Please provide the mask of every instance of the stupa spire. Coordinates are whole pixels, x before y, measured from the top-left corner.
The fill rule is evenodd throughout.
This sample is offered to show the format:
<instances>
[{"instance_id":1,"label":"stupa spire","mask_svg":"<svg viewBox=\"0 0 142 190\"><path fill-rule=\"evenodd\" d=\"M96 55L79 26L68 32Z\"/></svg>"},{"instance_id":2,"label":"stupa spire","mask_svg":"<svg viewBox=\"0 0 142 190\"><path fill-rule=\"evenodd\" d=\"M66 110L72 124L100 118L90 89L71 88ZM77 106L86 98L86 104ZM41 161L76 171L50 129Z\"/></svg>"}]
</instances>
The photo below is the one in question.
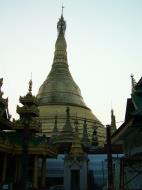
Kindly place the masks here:
<instances>
[{"instance_id":1,"label":"stupa spire","mask_svg":"<svg viewBox=\"0 0 142 190\"><path fill-rule=\"evenodd\" d=\"M67 46L65 38L66 24L66 23L63 16L63 7L62 5L62 10L61 17L60 17L58 22L57 25L57 29L58 35L55 46L55 51L54 55L53 66L58 63L58 65L61 64L67 64L67 51L66 53Z\"/></svg>"}]
</instances>

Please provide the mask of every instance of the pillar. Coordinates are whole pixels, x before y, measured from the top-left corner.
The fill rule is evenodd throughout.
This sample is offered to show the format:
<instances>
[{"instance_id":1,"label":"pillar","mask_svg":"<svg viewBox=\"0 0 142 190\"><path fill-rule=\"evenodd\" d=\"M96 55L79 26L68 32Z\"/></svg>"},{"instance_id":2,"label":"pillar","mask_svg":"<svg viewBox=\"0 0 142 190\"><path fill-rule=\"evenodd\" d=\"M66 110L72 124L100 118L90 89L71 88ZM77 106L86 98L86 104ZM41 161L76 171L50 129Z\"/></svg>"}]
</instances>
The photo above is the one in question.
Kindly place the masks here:
<instances>
[{"instance_id":1,"label":"pillar","mask_svg":"<svg viewBox=\"0 0 142 190\"><path fill-rule=\"evenodd\" d=\"M42 160L42 179L41 183L42 187L45 187L46 179L46 157L43 157Z\"/></svg>"},{"instance_id":2,"label":"pillar","mask_svg":"<svg viewBox=\"0 0 142 190\"><path fill-rule=\"evenodd\" d=\"M2 176L2 183L4 183L6 179L7 169L7 161L8 157L6 152L4 155L3 162Z\"/></svg>"},{"instance_id":3,"label":"pillar","mask_svg":"<svg viewBox=\"0 0 142 190\"><path fill-rule=\"evenodd\" d=\"M21 161L19 156L16 156L15 159L15 168L14 179L14 183L18 183L20 181L21 177Z\"/></svg>"},{"instance_id":4,"label":"pillar","mask_svg":"<svg viewBox=\"0 0 142 190\"><path fill-rule=\"evenodd\" d=\"M38 187L38 157L39 156L35 155L34 160L34 169L33 173L34 171L33 176L33 189L37 189Z\"/></svg>"}]
</instances>

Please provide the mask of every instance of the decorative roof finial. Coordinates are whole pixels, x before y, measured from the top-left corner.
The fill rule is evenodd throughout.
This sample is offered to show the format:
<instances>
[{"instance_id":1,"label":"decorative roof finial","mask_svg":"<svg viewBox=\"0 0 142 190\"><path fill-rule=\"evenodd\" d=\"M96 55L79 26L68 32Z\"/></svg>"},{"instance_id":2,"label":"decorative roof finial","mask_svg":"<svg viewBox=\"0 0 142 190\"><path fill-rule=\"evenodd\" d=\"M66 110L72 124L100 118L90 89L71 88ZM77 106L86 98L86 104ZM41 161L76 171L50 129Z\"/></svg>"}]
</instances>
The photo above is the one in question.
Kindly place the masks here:
<instances>
[{"instance_id":1,"label":"decorative roof finial","mask_svg":"<svg viewBox=\"0 0 142 190\"><path fill-rule=\"evenodd\" d=\"M32 78L32 72L31 74L31 78L29 82L29 92L31 95L32 91L32 83L33 85Z\"/></svg>"},{"instance_id":2,"label":"decorative roof finial","mask_svg":"<svg viewBox=\"0 0 142 190\"><path fill-rule=\"evenodd\" d=\"M136 84L137 84L134 78L134 76L135 75L131 74L131 81L132 91L131 89L132 93L133 93L135 89Z\"/></svg>"}]
</instances>

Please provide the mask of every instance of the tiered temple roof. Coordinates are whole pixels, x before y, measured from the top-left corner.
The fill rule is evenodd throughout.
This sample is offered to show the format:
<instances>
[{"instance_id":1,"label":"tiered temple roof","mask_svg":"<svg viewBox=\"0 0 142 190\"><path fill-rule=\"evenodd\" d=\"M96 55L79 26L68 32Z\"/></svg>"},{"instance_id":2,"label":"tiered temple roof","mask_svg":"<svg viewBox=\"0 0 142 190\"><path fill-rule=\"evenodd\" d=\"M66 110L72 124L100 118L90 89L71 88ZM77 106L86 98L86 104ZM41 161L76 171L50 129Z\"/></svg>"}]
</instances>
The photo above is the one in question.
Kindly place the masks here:
<instances>
[{"instance_id":1,"label":"tiered temple roof","mask_svg":"<svg viewBox=\"0 0 142 190\"><path fill-rule=\"evenodd\" d=\"M29 92L25 95L27 96L20 97L20 102L23 106L21 107L17 106L17 113L19 113L20 117L18 120L13 120L13 122L10 121L10 116L8 110L8 99L5 99L2 97L3 93L1 90L3 79L0 79L0 131L0 152L6 152L14 155L23 153L22 152L23 140L22 136L24 135L25 131L26 130L29 134L30 132L30 137L28 140L28 153L30 154L45 155L51 156L56 154L54 149L50 149L48 141L46 137L41 135L39 136L37 132L39 132L41 127L41 124L39 119L38 102L35 96L32 95L32 81L29 82Z\"/></svg>"},{"instance_id":2,"label":"tiered temple roof","mask_svg":"<svg viewBox=\"0 0 142 190\"><path fill-rule=\"evenodd\" d=\"M112 142L122 142L122 139L129 134L133 133L133 135L139 131L141 131L142 122L142 78L136 83L133 77L133 75L131 75L132 79L132 91L131 98L128 98L127 101L125 117L125 121L124 122L113 135L112 138Z\"/></svg>"}]
</instances>

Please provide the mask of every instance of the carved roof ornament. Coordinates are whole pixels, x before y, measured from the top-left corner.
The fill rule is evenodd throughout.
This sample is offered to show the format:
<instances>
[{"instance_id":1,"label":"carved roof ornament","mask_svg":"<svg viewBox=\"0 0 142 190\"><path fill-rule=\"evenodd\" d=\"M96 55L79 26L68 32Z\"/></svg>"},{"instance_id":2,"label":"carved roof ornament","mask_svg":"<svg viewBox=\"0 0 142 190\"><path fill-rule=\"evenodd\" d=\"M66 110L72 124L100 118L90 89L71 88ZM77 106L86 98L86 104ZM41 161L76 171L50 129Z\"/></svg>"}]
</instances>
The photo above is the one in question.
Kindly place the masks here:
<instances>
[{"instance_id":1,"label":"carved roof ornament","mask_svg":"<svg viewBox=\"0 0 142 190\"><path fill-rule=\"evenodd\" d=\"M135 75L131 74L131 84L132 88L131 92L133 93L135 91L135 87L137 83L136 82L134 78L134 76Z\"/></svg>"}]
</instances>

